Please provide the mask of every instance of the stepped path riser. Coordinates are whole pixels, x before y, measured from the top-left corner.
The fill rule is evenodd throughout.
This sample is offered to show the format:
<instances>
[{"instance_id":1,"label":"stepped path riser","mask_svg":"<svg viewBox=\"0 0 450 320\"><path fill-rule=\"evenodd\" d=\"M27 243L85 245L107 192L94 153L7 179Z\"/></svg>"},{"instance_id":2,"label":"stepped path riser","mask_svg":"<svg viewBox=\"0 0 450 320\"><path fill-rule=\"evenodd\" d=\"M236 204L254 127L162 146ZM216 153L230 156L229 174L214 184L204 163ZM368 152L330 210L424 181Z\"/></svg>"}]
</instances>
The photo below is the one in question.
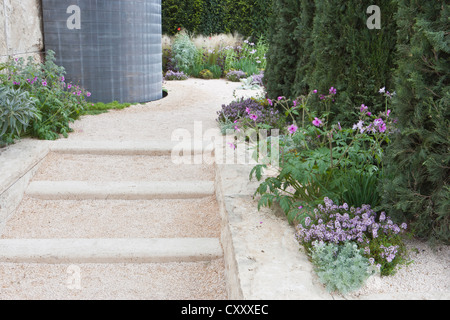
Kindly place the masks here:
<instances>
[{"instance_id":1,"label":"stepped path riser","mask_svg":"<svg viewBox=\"0 0 450 320\"><path fill-rule=\"evenodd\" d=\"M164 199L187 199L208 197L214 194L214 182L206 181L180 181L176 182L170 181L160 181L133 183L135 182L118 182L94 183L75 181L35 181L30 183L26 191L27 196L43 200L141 200Z\"/></svg>"},{"instance_id":2,"label":"stepped path riser","mask_svg":"<svg viewBox=\"0 0 450 320\"><path fill-rule=\"evenodd\" d=\"M4 239L0 240L0 262L17 263L154 263L187 262L205 261L215 259L219 259L222 255L221 245L217 238L181 238L179 239Z\"/></svg>"}]
</instances>

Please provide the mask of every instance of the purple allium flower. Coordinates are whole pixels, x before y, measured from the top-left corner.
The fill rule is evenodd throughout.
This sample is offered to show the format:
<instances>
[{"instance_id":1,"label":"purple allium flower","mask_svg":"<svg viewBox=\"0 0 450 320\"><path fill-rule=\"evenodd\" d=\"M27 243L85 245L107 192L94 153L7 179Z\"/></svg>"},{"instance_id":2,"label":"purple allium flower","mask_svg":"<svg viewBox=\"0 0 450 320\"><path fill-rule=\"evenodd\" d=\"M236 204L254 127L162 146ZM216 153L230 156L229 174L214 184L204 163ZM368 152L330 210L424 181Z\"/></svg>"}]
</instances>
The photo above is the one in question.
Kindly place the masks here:
<instances>
[{"instance_id":1,"label":"purple allium flower","mask_svg":"<svg viewBox=\"0 0 450 320\"><path fill-rule=\"evenodd\" d=\"M317 93L318 91L316 88L314 91L313 89L313 93Z\"/></svg>"}]
</instances>

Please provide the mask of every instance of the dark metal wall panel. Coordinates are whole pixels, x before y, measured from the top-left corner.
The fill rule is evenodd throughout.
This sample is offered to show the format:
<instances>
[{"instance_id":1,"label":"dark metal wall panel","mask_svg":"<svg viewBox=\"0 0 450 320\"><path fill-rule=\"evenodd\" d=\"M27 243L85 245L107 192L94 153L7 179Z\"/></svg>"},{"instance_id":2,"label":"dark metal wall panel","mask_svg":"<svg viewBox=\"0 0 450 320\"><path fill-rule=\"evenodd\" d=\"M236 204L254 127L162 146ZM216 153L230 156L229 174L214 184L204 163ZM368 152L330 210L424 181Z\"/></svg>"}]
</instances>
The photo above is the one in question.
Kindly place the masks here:
<instances>
[{"instance_id":1,"label":"dark metal wall panel","mask_svg":"<svg viewBox=\"0 0 450 320\"><path fill-rule=\"evenodd\" d=\"M43 0L43 10L45 49L55 51L57 59L56 63L65 67L67 73L66 79L83 87L92 92L91 101L98 102L109 102L113 101L126 102L145 102L157 100L162 98L162 52L161 39L162 35L161 20L161 0ZM73 29L68 27L68 20L72 22L71 18L74 12L68 10L69 6L79 6L80 29Z\"/></svg>"}]
</instances>

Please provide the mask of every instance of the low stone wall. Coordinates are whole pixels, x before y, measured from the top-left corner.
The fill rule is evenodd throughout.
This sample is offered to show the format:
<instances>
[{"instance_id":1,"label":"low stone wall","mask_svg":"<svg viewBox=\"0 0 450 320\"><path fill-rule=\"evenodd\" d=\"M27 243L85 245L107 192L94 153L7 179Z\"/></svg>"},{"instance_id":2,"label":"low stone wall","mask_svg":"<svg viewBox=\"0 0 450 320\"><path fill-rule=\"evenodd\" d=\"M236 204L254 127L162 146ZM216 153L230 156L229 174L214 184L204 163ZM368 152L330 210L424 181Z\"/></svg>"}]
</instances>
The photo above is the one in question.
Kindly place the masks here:
<instances>
[{"instance_id":1,"label":"low stone wall","mask_svg":"<svg viewBox=\"0 0 450 320\"><path fill-rule=\"evenodd\" d=\"M8 57L22 57L35 56L37 59L44 47L42 19L41 0L0 0L0 62L7 61Z\"/></svg>"}]
</instances>

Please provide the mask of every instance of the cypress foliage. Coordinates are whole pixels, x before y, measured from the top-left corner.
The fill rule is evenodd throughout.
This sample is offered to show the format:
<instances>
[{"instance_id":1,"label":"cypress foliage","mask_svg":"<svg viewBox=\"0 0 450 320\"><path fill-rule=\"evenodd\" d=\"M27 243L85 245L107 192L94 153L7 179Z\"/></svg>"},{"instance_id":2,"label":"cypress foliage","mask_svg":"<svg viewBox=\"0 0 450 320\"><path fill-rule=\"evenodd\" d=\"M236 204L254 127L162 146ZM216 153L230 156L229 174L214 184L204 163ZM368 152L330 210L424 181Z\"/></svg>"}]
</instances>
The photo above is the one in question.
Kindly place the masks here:
<instances>
[{"instance_id":1,"label":"cypress foliage","mask_svg":"<svg viewBox=\"0 0 450 320\"><path fill-rule=\"evenodd\" d=\"M295 38L298 39L298 43L300 47L300 54L298 62L297 60L296 77L294 81L293 95L295 96L306 95L310 91L309 80L312 69L312 61L311 56L314 43L311 35L313 28L313 22L315 14L315 0L300 0L300 17L299 24L294 32Z\"/></svg>"},{"instance_id":2,"label":"cypress foliage","mask_svg":"<svg viewBox=\"0 0 450 320\"><path fill-rule=\"evenodd\" d=\"M392 71L395 59L396 31L396 24L393 16L397 7L389 0L377 1L381 11L381 29L368 29L366 22L370 15L367 12L367 8L373 4L373 0L352 0L343 2L338 0L321 1L315 0L315 12L311 34L313 46L312 52L304 51L310 56L312 66L303 71L303 77L307 77L308 86L323 93L328 93L328 89L333 86L337 89L339 94L331 110L334 114L333 119L349 125L354 119L353 111L363 103L370 107L371 111L375 113L383 110L383 97L377 93L381 87L392 88ZM293 84L300 90L305 85L301 82ZM306 75L311 69L311 75Z\"/></svg>"},{"instance_id":3,"label":"cypress foliage","mask_svg":"<svg viewBox=\"0 0 450 320\"><path fill-rule=\"evenodd\" d=\"M269 34L269 48L266 55L267 61L267 66L264 76L264 83L269 97L273 97L284 96L291 99L294 95L294 89L293 84L296 78L296 74L297 64L301 56L301 44L297 35L296 30L300 22L301 12L300 0L274 0L273 5L273 14L270 20L271 30Z\"/></svg>"},{"instance_id":4,"label":"cypress foliage","mask_svg":"<svg viewBox=\"0 0 450 320\"><path fill-rule=\"evenodd\" d=\"M449 5L441 0L397 0L399 7L397 18L399 28L398 35L398 48L400 55L396 77L396 86L397 96L393 109L394 115L398 117L398 123L401 131L388 149L386 163L386 179L383 185L383 205L395 216L408 219L417 235L431 240L450 241L450 189L449 185L450 173L450 88L449 84L450 66Z\"/></svg>"},{"instance_id":5,"label":"cypress foliage","mask_svg":"<svg viewBox=\"0 0 450 320\"><path fill-rule=\"evenodd\" d=\"M262 37L267 39L271 26L269 22L273 14L272 6L273 4L273 0L247 0L251 5L252 10L251 17L252 17L251 22L252 27L251 32L247 35L253 37L254 40L260 39Z\"/></svg>"}]
</instances>

